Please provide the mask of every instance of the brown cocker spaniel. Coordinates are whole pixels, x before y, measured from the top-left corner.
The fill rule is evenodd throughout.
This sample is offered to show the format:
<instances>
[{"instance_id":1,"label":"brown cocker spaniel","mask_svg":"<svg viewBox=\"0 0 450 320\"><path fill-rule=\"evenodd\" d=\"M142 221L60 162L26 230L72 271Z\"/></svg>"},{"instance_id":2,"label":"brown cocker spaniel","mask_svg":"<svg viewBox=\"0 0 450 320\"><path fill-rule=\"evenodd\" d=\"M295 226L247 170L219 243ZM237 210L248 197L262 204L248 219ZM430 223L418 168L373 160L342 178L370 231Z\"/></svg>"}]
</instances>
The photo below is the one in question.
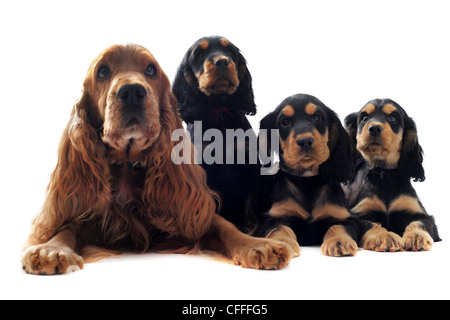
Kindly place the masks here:
<instances>
[{"instance_id":1,"label":"brown cocker spaniel","mask_svg":"<svg viewBox=\"0 0 450 320\"><path fill-rule=\"evenodd\" d=\"M294 254L284 243L272 240L252 238L240 232L231 224L216 214L216 195L207 187L205 173L199 165L175 164L171 161L171 152L177 141L171 141L172 131L182 128L175 98L171 92L169 80L151 53L141 46L133 45L118 45L109 48L98 56L90 66L84 84L83 95L74 107L70 119L60 142L57 165L51 176L46 198L42 211L34 221L32 233L22 259L23 268L27 273L40 274L57 274L82 268L85 260L123 252L145 252L163 250L184 252L197 248L219 252L243 267L262 269L278 269L287 265Z\"/></svg>"}]
</instances>

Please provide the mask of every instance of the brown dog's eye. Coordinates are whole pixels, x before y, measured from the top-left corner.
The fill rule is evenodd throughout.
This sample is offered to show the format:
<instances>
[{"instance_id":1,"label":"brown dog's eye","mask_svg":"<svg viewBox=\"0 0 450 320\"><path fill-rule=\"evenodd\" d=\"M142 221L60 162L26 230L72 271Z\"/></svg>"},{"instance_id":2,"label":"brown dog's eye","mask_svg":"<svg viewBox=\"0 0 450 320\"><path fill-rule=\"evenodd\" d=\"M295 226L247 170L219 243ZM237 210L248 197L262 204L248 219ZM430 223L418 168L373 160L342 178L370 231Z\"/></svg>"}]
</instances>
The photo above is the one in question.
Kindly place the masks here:
<instances>
[{"instance_id":1,"label":"brown dog's eye","mask_svg":"<svg viewBox=\"0 0 450 320\"><path fill-rule=\"evenodd\" d=\"M151 64L146 68L145 73L148 76L152 78L155 78L157 75L157 71L156 67L153 63Z\"/></svg>"},{"instance_id":2,"label":"brown dog's eye","mask_svg":"<svg viewBox=\"0 0 450 320\"><path fill-rule=\"evenodd\" d=\"M107 78L111 75L111 72L109 67L105 65L102 65L98 70L97 75L98 79L103 80Z\"/></svg>"}]
</instances>

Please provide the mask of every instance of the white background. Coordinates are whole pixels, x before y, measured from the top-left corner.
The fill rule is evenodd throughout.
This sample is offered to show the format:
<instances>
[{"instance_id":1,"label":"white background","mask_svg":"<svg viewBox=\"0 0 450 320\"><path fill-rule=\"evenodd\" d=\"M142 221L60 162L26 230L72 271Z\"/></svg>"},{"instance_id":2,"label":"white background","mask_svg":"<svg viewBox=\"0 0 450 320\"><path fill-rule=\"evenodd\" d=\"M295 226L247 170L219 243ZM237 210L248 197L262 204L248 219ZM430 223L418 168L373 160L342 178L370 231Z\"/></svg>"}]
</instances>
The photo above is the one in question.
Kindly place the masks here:
<instances>
[{"instance_id":1,"label":"white background","mask_svg":"<svg viewBox=\"0 0 450 320\"><path fill-rule=\"evenodd\" d=\"M450 298L450 229L448 160L449 156L450 26L449 9L445 1L386 0L370 1L210 1L91 1L3 1L0 5L0 122L0 298L32 298L217 299L360 299ZM80 95L83 80L91 60L101 51L112 44L134 42L146 47L155 55L171 81L185 52L194 41L205 35L223 35L239 47L247 59L253 81L258 113L251 120L256 129L260 119L290 94L307 93L315 95L344 118L348 113L359 110L366 102L374 98L390 97L404 107L417 123L420 141L425 151L426 181L415 186L428 212L435 216L443 240L431 252L390 254L361 251L354 258L330 258L321 255L318 247L302 248L302 255L283 271L262 271L246 270L205 257L149 254L137 256L124 256L86 265L84 270L69 275L50 277L26 275L21 269L20 260L21 248L27 237L31 221L42 205L49 176L55 164L57 146L73 105Z\"/></svg>"}]
</instances>

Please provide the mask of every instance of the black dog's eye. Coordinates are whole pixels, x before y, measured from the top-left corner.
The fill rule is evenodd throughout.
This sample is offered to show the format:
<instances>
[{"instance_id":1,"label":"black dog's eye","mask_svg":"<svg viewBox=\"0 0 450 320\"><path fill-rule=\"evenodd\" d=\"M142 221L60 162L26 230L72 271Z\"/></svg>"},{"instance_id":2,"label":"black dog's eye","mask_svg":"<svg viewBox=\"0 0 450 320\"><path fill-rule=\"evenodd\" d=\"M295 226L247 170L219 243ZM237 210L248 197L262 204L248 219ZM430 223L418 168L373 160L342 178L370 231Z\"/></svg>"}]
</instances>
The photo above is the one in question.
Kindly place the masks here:
<instances>
[{"instance_id":1,"label":"black dog's eye","mask_svg":"<svg viewBox=\"0 0 450 320\"><path fill-rule=\"evenodd\" d=\"M98 79L103 80L107 78L111 75L111 72L109 67L105 65L102 65L98 70L97 75Z\"/></svg>"},{"instance_id":2,"label":"black dog's eye","mask_svg":"<svg viewBox=\"0 0 450 320\"><path fill-rule=\"evenodd\" d=\"M387 118L388 121L394 123L398 122L397 121L397 120L396 116L392 115L388 115Z\"/></svg>"},{"instance_id":3,"label":"black dog's eye","mask_svg":"<svg viewBox=\"0 0 450 320\"><path fill-rule=\"evenodd\" d=\"M319 114L315 114L312 116L312 120L315 122L320 122L322 118L321 117Z\"/></svg>"},{"instance_id":4,"label":"black dog's eye","mask_svg":"<svg viewBox=\"0 0 450 320\"><path fill-rule=\"evenodd\" d=\"M291 120L287 118L282 118L280 122L283 127L289 127L291 123Z\"/></svg>"},{"instance_id":5,"label":"black dog's eye","mask_svg":"<svg viewBox=\"0 0 450 320\"><path fill-rule=\"evenodd\" d=\"M233 51L230 49L226 49L225 52L229 57L233 57Z\"/></svg>"},{"instance_id":6,"label":"black dog's eye","mask_svg":"<svg viewBox=\"0 0 450 320\"><path fill-rule=\"evenodd\" d=\"M146 68L145 73L148 76L152 78L155 78L157 75L157 70L155 64L151 63L153 64L151 64Z\"/></svg>"},{"instance_id":7,"label":"black dog's eye","mask_svg":"<svg viewBox=\"0 0 450 320\"><path fill-rule=\"evenodd\" d=\"M368 115L361 115L361 121L362 123L366 123L369 119Z\"/></svg>"},{"instance_id":8,"label":"black dog's eye","mask_svg":"<svg viewBox=\"0 0 450 320\"><path fill-rule=\"evenodd\" d=\"M204 53L203 51L198 54L198 59L203 60L204 60L205 56L206 56L205 51Z\"/></svg>"}]
</instances>

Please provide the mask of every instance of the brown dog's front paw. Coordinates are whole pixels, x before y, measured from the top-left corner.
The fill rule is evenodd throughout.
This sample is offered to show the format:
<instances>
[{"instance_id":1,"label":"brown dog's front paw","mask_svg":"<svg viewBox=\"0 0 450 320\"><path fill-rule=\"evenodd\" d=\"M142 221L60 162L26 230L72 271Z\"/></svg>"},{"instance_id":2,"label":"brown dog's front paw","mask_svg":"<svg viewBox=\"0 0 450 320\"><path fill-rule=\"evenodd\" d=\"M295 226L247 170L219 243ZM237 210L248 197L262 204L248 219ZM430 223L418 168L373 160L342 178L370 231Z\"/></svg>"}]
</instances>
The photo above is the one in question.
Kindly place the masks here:
<instances>
[{"instance_id":1,"label":"brown dog's front paw","mask_svg":"<svg viewBox=\"0 0 450 320\"><path fill-rule=\"evenodd\" d=\"M83 268L83 259L68 247L59 247L45 244L29 247L24 253L22 257L22 263L24 271L31 274L48 275L59 274L63 274L70 271L75 271Z\"/></svg>"},{"instance_id":2,"label":"brown dog's front paw","mask_svg":"<svg viewBox=\"0 0 450 320\"><path fill-rule=\"evenodd\" d=\"M242 267L263 270L277 270L286 267L297 254L291 247L291 246L280 241L268 239L256 239L249 242L249 244L238 249L233 256L233 263Z\"/></svg>"},{"instance_id":3,"label":"brown dog's front paw","mask_svg":"<svg viewBox=\"0 0 450 320\"><path fill-rule=\"evenodd\" d=\"M422 228L420 222L412 222L406 229L403 236L404 250L407 251L428 251L432 249L434 242L432 238L429 233Z\"/></svg>"},{"instance_id":4,"label":"brown dog's front paw","mask_svg":"<svg viewBox=\"0 0 450 320\"><path fill-rule=\"evenodd\" d=\"M403 242L401 237L393 232L389 232L378 224L374 224L373 228L366 233L361 241L361 247L366 250L381 252L392 252L401 251L403 246Z\"/></svg>"},{"instance_id":5,"label":"brown dog's front paw","mask_svg":"<svg viewBox=\"0 0 450 320\"><path fill-rule=\"evenodd\" d=\"M294 257L296 257L300 256L300 247L298 243L297 238L294 232L291 228L286 226L283 226L278 229L276 229L267 236L268 239L271 239L283 242L290 246L295 255Z\"/></svg>"}]
</instances>

